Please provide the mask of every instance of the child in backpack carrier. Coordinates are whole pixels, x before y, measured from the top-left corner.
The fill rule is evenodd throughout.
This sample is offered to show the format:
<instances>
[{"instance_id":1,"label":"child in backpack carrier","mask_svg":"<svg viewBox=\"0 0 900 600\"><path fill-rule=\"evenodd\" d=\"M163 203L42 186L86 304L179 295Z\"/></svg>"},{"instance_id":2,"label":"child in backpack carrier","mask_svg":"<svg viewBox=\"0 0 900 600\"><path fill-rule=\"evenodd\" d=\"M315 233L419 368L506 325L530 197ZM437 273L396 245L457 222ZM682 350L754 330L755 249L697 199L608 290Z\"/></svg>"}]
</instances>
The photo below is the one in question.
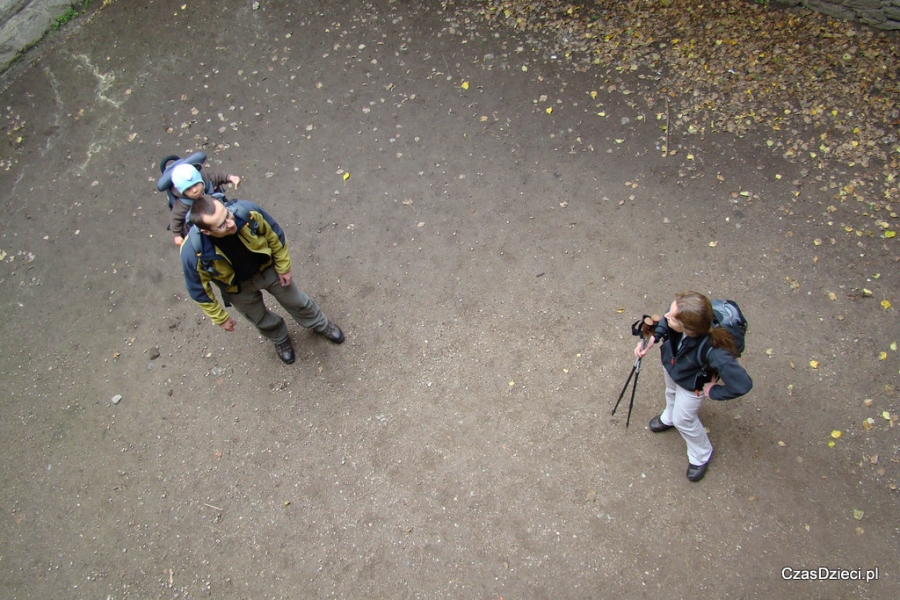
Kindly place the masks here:
<instances>
[{"instance_id":1,"label":"child in backpack carrier","mask_svg":"<svg viewBox=\"0 0 900 600\"><path fill-rule=\"evenodd\" d=\"M230 182L236 189L242 180L239 176L221 171L206 172L202 164L207 157L202 153L195 153L187 158L167 157L161 165L162 176L157 186L158 190L167 192L171 210L169 228L173 235L175 245L180 247L186 237L191 225L188 217L191 204L203 194L211 195L227 203L224 188ZM178 159L173 162L168 162L173 158Z\"/></svg>"},{"instance_id":2,"label":"child in backpack carrier","mask_svg":"<svg viewBox=\"0 0 900 600\"><path fill-rule=\"evenodd\" d=\"M703 479L712 456L713 448L698 414L702 401L707 398L715 400L727 400L747 394L752 387L752 380L735 358L743 348L743 333L732 334L727 326L716 324L712 301L701 293L688 291L676 294L670 307L646 341L638 344L634 351L635 356L642 357L659 341L666 386L666 408L649 422L649 429L656 434L675 427L686 442L688 458L687 478L694 482ZM746 322L733 302L732 305L739 315L744 329ZM714 375L708 378L701 376L707 370Z\"/></svg>"}]
</instances>

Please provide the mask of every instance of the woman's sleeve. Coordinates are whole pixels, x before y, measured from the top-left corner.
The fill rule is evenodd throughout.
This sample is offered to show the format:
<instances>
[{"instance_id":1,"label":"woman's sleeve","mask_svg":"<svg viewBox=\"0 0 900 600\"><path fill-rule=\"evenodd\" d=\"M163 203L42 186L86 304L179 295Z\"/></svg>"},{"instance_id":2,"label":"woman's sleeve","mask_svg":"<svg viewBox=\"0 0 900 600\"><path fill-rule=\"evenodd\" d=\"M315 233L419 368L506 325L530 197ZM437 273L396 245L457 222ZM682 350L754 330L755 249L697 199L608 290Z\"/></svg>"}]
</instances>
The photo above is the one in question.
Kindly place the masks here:
<instances>
[{"instance_id":1,"label":"woman's sleeve","mask_svg":"<svg viewBox=\"0 0 900 600\"><path fill-rule=\"evenodd\" d=\"M660 342L668 337L668 325L667 321L663 316L657 324L654 330L653 334L657 342Z\"/></svg>"},{"instance_id":2,"label":"woman's sleeve","mask_svg":"<svg viewBox=\"0 0 900 600\"><path fill-rule=\"evenodd\" d=\"M728 400L745 395L752 389L752 380L745 370L737 361L730 352L714 347L709 353L708 359L710 365L718 374L719 385L713 386L710 390L709 397L714 400Z\"/></svg>"}]
</instances>

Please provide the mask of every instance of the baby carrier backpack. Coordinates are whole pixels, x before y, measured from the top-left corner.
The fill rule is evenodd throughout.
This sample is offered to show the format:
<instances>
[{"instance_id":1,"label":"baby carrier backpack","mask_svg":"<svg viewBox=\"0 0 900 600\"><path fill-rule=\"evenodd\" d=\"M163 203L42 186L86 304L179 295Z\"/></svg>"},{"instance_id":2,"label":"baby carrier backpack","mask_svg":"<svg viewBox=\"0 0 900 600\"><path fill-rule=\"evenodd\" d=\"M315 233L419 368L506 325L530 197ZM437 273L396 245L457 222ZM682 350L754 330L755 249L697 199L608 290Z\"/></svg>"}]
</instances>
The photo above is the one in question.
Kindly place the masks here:
<instances>
[{"instance_id":1,"label":"baby carrier backpack","mask_svg":"<svg viewBox=\"0 0 900 600\"><path fill-rule=\"evenodd\" d=\"M172 173L175 168L182 164L189 164L194 166L198 171L202 171L202 166L207 160L206 154L202 152L196 152L182 159L176 155L170 155L163 158L159 165L161 175L157 182L157 190L167 194L169 211L171 211L176 202L180 201L189 206L193 205L190 198L178 197L173 193ZM202 177L205 189L203 193L214 197L224 202L228 201L221 186L213 188L208 178ZM190 215L189 211L184 219L188 222Z\"/></svg>"}]
</instances>

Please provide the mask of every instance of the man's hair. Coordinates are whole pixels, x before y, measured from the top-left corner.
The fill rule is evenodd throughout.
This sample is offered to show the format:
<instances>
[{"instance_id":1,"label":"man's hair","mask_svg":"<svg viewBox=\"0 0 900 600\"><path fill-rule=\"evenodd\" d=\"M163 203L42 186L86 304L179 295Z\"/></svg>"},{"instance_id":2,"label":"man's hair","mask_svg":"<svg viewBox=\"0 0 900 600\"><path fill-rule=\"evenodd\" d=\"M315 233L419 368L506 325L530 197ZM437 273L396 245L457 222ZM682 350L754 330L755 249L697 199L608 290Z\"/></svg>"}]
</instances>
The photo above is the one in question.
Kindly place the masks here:
<instances>
[{"instance_id":1,"label":"man's hair","mask_svg":"<svg viewBox=\"0 0 900 600\"><path fill-rule=\"evenodd\" d=\"M728 330L723 327L712 327L713 319L713 312L712 305L708 297L698 292L688 291L675 294L675 299L677 310L675 317L681 324L686 334L693 337L699 337L709 334L711 339L711 346L721 348L738 355L733 338Z\"/></svg>"},{"instance_id":2,"label":"man's hair","mask_svg":"<svg viewBox=\"0 0 900 600\"><path fill-rule=\"evenodd\" d=\"M209 225L205 221L205 217L211 216L215 213L217 200L213 197L205 194L194 200L190 208L191 222L199 228L204 229L209 229Z\"/></svg>"}]
</instances>

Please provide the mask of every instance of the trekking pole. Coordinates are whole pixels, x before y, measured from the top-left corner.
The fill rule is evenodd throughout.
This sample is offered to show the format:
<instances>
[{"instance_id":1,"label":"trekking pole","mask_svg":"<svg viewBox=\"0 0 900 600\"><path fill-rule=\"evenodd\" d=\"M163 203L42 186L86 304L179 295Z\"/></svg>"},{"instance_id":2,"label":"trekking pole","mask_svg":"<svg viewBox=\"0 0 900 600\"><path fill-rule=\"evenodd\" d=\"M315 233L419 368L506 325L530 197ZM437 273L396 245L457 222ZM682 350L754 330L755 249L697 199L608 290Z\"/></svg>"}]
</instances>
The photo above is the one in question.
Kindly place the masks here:
<instances>
[{"instance_id":1,"label":"trekking pole","mask_svg":"<svg viewBox=\"0 0 900 600\"><path fill-rule=\"evenodd\" d=\"M636 390L641 367L642 357L637 357L633 364L631 371L621 391L613 409L611 415L615 414L633 376L634 378L626 420L626 428L628 428L633 407ZM655 326L659 319L656 315L652 317L645 315L642 320L635 322L632 326L632 334L641 337L641 349L645 348L650 334L651 329Z\"/></svg>"},{"instance_id":2,"label":"trekking pole","mask_svg":"<svg viewBox=\"0 0 900 600\"><path fill-rule=\"evenodd\" d=\"M633 376L634 376L634 385L632 389L630 401L626 421L626 428L628 428L630 422L630 418L633 406L635 393L641 364L641 359L639 356L635 361L627 380L620 393L616 403L610 415L615 415L615 414Z\"/></svg>"}]
</instances>

